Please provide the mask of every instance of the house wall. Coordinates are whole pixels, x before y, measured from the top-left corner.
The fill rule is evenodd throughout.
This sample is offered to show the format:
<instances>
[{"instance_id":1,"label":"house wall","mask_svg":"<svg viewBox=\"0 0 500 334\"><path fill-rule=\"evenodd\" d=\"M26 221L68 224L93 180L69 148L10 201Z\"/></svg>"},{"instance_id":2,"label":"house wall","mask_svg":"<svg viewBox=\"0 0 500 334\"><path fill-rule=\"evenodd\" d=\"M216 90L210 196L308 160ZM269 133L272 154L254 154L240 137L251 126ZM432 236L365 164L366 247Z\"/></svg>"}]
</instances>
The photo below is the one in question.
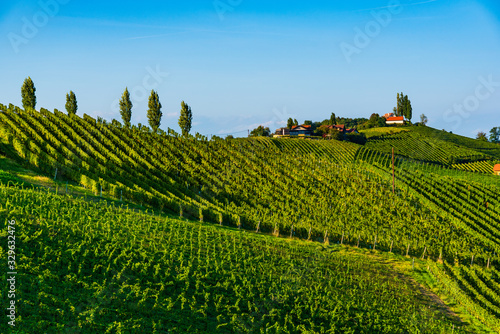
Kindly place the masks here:
<instances>
[{"instance_id":1,"label":"house wall","mask_svg":"<svg viewBox=\"0 0 500 334\"><path fill-rule=\"evenodd\" d=\"M309 135L310 137L313 133L314 132L307 130L302 130L298 131L292 131L291 130L290 135L295 136L300 135L305 136L303 135L307 136Z\"/></svg>"}]
</instances>

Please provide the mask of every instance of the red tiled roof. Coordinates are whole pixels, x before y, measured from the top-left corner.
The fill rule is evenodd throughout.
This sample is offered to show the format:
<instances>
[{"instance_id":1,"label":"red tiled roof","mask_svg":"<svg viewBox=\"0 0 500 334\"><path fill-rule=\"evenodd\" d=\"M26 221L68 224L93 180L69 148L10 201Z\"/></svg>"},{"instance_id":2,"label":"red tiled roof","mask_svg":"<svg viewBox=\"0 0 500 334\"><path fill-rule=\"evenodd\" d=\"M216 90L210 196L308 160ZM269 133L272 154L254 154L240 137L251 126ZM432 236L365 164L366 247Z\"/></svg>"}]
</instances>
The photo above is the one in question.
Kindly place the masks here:
<instances>
[{"instance_id":1,"label":"red tiled roof","mask_svg":"<svg viewBox=\"0 0 500 334\"><path fill-rule=\"evenodd\" d=\"M397 117L390 117L385 120L389 121L404 121L404 116L401 116Z\"/></svg>"},{"instance_id":2,"label":"red tiled roof","mask_svg":"<svg viewBox=\"0 0 500 334\"><path fill-rule=\"evenodd\" d=\"M329 129L343 129L341 130L345 129L345 125L343 124L341 125L322 125L325 127Z\"/></svg>"},{"instance_id":3,"label":"red tiled roof","mask_svg":"<svg viewBox=\"0 0 500 334\"><path fill-rule=\"evenodd\" d=\"M302 127L308 129L312 128L311 127L311 125L301 125L297 126L292 126L292 130L297 129L295 128Z\"/></svg>"},{"instance_id":4,"label":"red tiled roof","mask_svg":"<svg viewBox=\"0 0 500 334\"><path fill-rule=\"evenodd\" d=\"M496 164L494 167L494 171L500 171L500 164Z\"/></svg>"}]
</instances>

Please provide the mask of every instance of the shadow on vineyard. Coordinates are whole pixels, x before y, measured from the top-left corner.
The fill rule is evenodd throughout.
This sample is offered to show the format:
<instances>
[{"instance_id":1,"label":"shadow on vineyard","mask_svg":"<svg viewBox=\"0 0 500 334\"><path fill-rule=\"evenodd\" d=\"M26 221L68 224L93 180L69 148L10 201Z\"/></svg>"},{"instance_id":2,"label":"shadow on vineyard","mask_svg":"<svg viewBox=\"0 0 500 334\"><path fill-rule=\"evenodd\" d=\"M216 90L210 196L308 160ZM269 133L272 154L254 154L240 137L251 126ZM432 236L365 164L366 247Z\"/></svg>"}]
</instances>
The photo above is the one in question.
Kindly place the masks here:
<instances>
[{"instance_id":1,"label":"shadow on vineyard","mask_svg":"<svg viewBox=\"0 0 500 334\"><path fill-rule=\"evenodd\" d=\"M180 135L173 131L154 133L148 128L133 126L53 111L0 106L1 151L5 158L0 158L0 220L2 224L0 252L7 259L11 221L15 221L17 268L17 325L21 332L116 333L265 333L453 333L498 332L500 328L500 275L497 270L500 241L500 178L487 174L487 165L500 157L497 148L425 127L411 127L385 134L374 129L365 146L333 140L314 140L254 138L227 139ZM391 149L397 147L393 168ZM9 298L2 288L3 306Z\"/></svg>"}]
</instances>

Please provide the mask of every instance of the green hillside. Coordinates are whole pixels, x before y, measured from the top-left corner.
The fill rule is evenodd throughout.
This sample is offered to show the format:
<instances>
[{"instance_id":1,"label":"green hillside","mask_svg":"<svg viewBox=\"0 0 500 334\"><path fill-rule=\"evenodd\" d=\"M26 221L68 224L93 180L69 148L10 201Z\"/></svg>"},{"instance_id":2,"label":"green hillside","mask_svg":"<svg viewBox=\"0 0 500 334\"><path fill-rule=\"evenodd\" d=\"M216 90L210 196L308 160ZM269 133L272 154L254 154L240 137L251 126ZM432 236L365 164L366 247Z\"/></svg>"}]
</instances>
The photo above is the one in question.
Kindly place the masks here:
<instances>
[{"instance_id":1,"label":"green hillside","mask_svg":"<svg viewBox=\"0 0 500 334\"><path fill-rule=\"evenodd\" d=\"M199 135L185 138L171 130L154 135L147 127L124 128L121 124L45 110L28 112L12 106L0 106L1 152L18 166L45 175L45 192L12 187L14 180L31 180L15 169L4 169L1 190L2 220L17 218L26 233L19 236L26 246L24 276L33 283L47 279L45 286L59 286L64 292L37 290L38 300L28 290L24 302L33 310L42 302L37 321L26 319L26 328L35 331L64 325L68 332L117 331L120 325L124 333L140 326L142 332L215 332L266 332L449 333L455 324L455 331L479 331L430 308L422 293L392 265L376 263L373 254L390 253L406 263L405 257L423 259L423 278L464 315L463 321L483 323L485 332L500 330L498 258L500 242L500 178L491 175L470 173L444 167L467 160L493 161L497 147L432 137L433 130L413 128L409 131L370 137L366 147L333 140L271 139L208 139ZM393 193L391 159L387 151L395 142L400 144L395 166L395 188ZM126 202L157 212L148 216L118 207ZM375 253L338 251L355 247ZM72 299L65 297L71 289L82 291ZM78 198L93 195L90 202Z\"/></svg>"},{"instance_id":2,"label":"green hillside","mask_svg":"<svg viewBox=\"0 0 500 334\"><path fill-rule=\"evenodd\" d=\"M446 166L464 170L487 173L491 174L493 170L494 161L500 161L500 146L492 143L472 139L427 127L423 126L413 126L415 127L397 128L386 128L366 130L368 141L365 147L391 155L393 147L398 156L414 160Z\"/></svg>"},{"instance_id":3,"label":"green hillside","mask_svg":"<svg viewBox=\"0 0 500 334\"><path fill-rule=\"evenodd\" d=\"M293 241L224 228L218 226L134 212L125 208L49 194L43 191L0 187L0 218L4 235L7 220L15 220L19 259L18 276L19 327L22 333L162 333L166 332L213 333L255 332L278 333L308 332L399 333L415 332L446 333L453 327L453 322L426 305L433 303L429 298L421 297L417 287L409 278L401 279L401 273L362 254L348 253L338 247L326 248L316 243ZM2 301L8 299L2 290Z\"/></svg>"}]
</instances>

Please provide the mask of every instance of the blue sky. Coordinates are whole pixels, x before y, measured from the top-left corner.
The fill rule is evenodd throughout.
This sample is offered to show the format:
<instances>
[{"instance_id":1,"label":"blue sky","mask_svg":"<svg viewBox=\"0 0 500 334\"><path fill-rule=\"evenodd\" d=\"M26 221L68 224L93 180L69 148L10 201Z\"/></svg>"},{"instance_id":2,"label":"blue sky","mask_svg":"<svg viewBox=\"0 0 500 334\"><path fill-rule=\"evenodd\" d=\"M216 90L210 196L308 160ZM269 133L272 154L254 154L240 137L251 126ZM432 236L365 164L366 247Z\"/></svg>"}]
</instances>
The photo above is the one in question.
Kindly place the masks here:
<instances>
[{"instance_id":1,"label":"blue sky","mask_svg":"<svg viewBox=\"0 0 500 334\"><path fill-rule=\"evenodd\" d=\"M126 86L133 93L133 123L147 124L147 98L152 88L158 91L163 107L162 129L169 127L178 130L177 119L182 99L191 106L194 114L194 130L206 135L234 133L239 136L260 124L276 129L290 117L300 120L326 120L333 111L338 116L367 118L373 113L385 114L395 106L396 93L402 91L411 98L415 122L423 112L428 116L430 126L469 136L500 125L500 6L496 1L446 0L357 1L353 2L313 1L208 0L204 1L123 1L25 0L0 5L0 103L21 105L20 88L25 77L31 76L37 88L38 107L64 110L65 95L70 89L76 93L79 106L78 113L120 119L116 104Z\"/></svg>"}]
</instances>

